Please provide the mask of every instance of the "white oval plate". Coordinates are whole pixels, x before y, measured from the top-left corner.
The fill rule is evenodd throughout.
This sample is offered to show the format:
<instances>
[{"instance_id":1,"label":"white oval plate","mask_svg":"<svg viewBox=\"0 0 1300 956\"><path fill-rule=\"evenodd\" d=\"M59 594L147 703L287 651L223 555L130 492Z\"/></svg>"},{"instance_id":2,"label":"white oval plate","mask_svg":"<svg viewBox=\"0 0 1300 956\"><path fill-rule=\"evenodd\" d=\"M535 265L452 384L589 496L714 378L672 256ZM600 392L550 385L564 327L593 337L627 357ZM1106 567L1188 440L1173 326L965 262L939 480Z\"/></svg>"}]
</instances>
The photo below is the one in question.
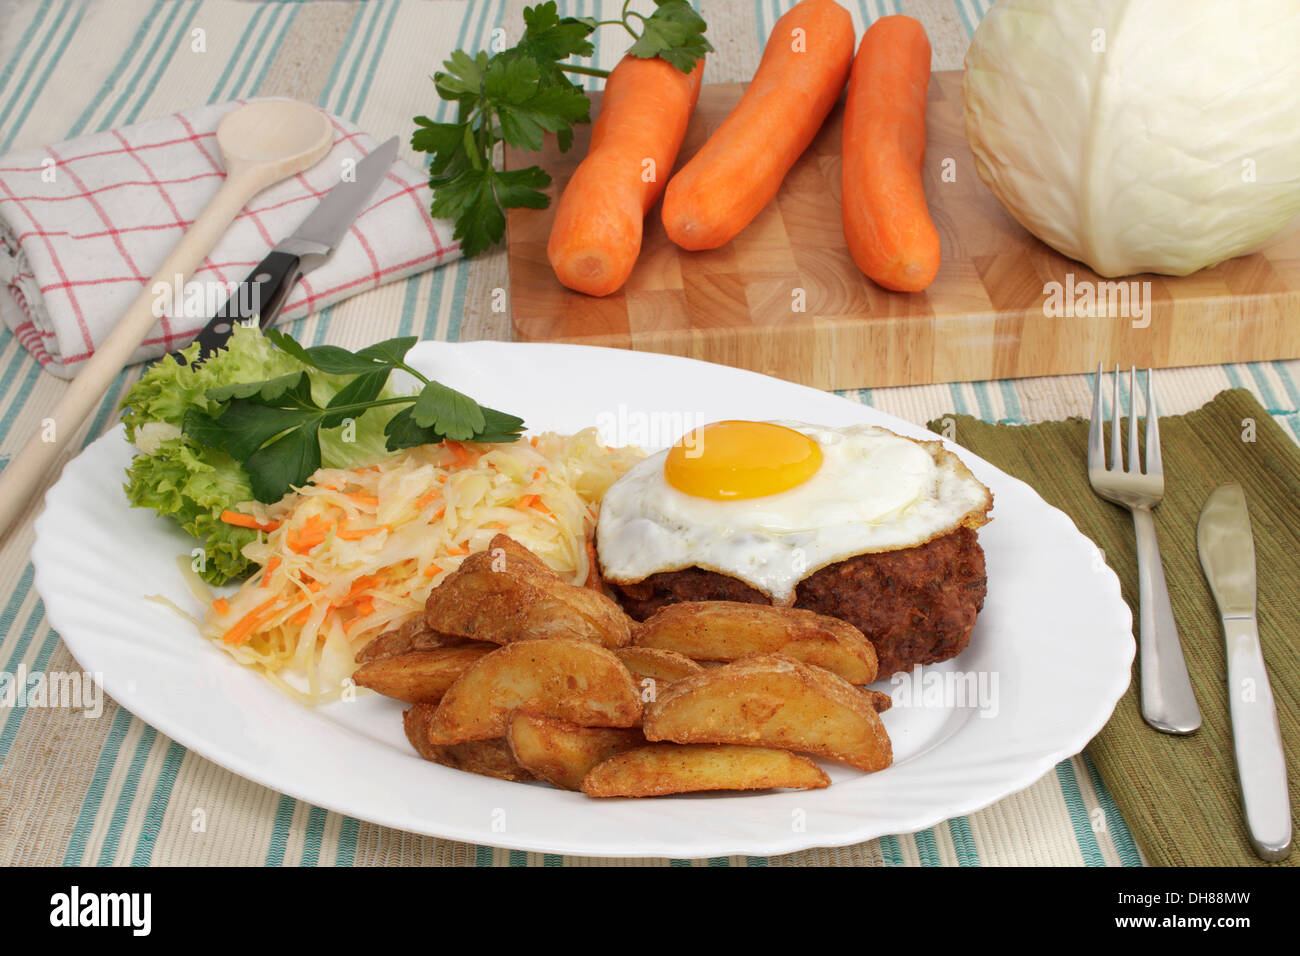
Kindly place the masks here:
<instances>
[{"instance_id":1,"label":"white oval plate","mask_svg":"<svg viewBox=\"0 0 1300 956\"><path fill-rule=\"evenodd\" d=\"M35 580L51 623L79 662L119 704L184 746L251 780L328 809L391 827L472 843L563 854L622 857L772 855L914 831L980 809L1035 782L1060 760L1078 752L1102 728L1128 684L1134 649L1131 618L1115 576L1067 516L1046 504L1031 488L956 446L951 446L994 494L994 520L979 532L987 559L988 595L967 651L903 683L877 682L897 700L883 718L894 745L895 765L872 775L824 763L834 782L825 790L599 800L537 784L506 783L421 761L404 740L400 703L371 695L314 709L299 705L198 636L190 625L146 595L162 594L198 616L202 611L182 581L175 558L196 546L184 533L149 510L129 508L121 487L132 452L120 427L100 438L66 467L36 524ZM412 352L412 365L488 405L523 415L530 429L569 432L598 424L608 443L663 447L695 424L728 418L791 419L830 425L874 423L917 438L936 438L919 427L836 396L746 371L657 354L564 345L424 342Z\"/></svg>"}]
</instances>

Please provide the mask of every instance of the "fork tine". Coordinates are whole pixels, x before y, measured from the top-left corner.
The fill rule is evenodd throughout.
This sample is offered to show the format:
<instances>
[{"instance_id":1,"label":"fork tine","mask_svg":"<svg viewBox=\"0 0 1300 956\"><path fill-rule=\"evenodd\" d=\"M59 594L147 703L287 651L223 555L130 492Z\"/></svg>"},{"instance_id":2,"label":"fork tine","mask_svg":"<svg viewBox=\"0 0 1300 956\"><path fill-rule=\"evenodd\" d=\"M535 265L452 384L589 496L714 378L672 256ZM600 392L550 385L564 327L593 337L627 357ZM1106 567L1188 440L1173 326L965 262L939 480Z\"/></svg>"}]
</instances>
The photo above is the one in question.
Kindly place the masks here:
<instances>
[{"instance_id":1,"label":"fork tine","mask_svg":"<svg viewBox=\"0 0 1300 956\"><path fill-rule=\"evenodd\" d=\"M1153 385L1153 370L1148 368L1147 373L1146 406L1147 419L1146 434L1146 445L1147 473L1154 476L1162 477L1162 464L1158 424L1158 414Z\"/></svg>"},{"instance_id":2,"label":"fork tine","mask_svg":"<svg viewBox=\"0 0 1300 956\"><path fill-rule=\"evenodd\" d=\"M1134 473L1142 473L1139 451L1137 426L1138 416L1137 399L1138 393L1135 367L1131 366L1130 375L1130 407L1128 437L1128 470Z\"/></svg>"},{"instance_id":3,"label":"fork tine","mask_svg":"<svg viewBox=\"0 0 1300 956\"><path fill-rule=\"evenodd\" d=\"M1088 466L1089 470L1099 469L1104 470L1106 466L1103 432L1103 402L1102 393L1103 367L1100 361L1097 368L1097 375L1094 386L1093 404L1088 443Z\"/></svg>"},{"instance_id":4,"label":"fork tine","mask_svg":"<svg viewBox=\"0 0 1300 956\"><path fill-rule=\"evenodd\" d=\"M1116 364L1113 381L1112 414L1111 445L1111 469L1123 471L1124 467L1124 462L1122 453L1121 430L1120 373L1119 366Z\"/></svg>"}]
</instances>

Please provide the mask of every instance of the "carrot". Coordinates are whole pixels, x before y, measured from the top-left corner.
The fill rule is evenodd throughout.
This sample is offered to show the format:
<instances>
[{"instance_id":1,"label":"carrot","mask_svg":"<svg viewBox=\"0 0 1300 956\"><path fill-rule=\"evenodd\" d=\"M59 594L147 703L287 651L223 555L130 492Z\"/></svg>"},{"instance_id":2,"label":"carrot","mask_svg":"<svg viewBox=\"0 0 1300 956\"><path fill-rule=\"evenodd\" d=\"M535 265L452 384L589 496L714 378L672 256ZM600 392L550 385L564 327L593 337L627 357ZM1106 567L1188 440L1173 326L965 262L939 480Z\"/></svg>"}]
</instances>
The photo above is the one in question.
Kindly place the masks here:
<instances>
[{"instance_id":1,"label":"carrot","mask_svg":"<svg viewBox=\"0 0 1300 956\"><path fill-rule=\"evenodd\" d=\"M776 21L757 70L739 103L700 149L671 179L665 192L662 215L668 238L686 250L714 249L725 244L745 228L776 195L787 173L812 141L842 91L853 55L854 30L850 14L833 0L803 0Z\"/></svg>"},{"instance_id":2,"label":"carrot","mask_svg":"<svg viewBox=\"0 0 1300 956\"><path fill-rule=\"evenodd\" d=\"M842 220L848 249L859 268L879 285L895 291L914 292L924 290L934 279L940 264L940 238L927 209L921 176L926 143L926 96L930 76L931 48L922 24L908 16L897 15L880 18L865 32L850 75L842 142Z\"/></svg>"},{"instance_id":3,"label":"carrot","mask_svg":"<svg viewBox=\"0 0 1300 956\"><path fill-rule=\"evenodd\" d=\"M248 639L263 622L265 616L280 604L281 600L278 596L272 598L249 611L233 626L224 633L223 638L225 643L238 646Z\"/></svg>"},{"instance_id":4,"label":"carrot","mask_svg":"<svg viewBox=\"0 0 1300 956\"><path fill-rule=\"evenodd\" d=\"M607 78L588 154L569 180L557 206L547 248L548 258L560 283L571 289L593 296L605 296L624 286L641 249L644 217L663 192L699 95L704 63L702 58L688 75L659 58L643 59L627 54Z\"/></svg>"},{"instance_id":5,"label":"carrot","mask_svg":"<svg viewBox=\"0 0 1300 956\"><path fill-rule=\"evenodd\" d=\"M287 536L287 541L290 548L300 554L305 554L324 541L333 528L333 523L323 518L319 515L312 515L303 524L296 535L291 528Z\"/></svg>"},{"instance_id":6,"label":"carrot","mask_svg":"<svg viewBox=\"0 0 1300 956\"><path fill-rule=\"evenodd\" d=\"M230 608L227 599L223 597L214 599L211 606L216 613L223 616L229 613Z\"/></svg>"},{"instance_id":7,"label":"carrot","mask_svg":"<svg viewBox=\"0 0 1300 956\"><path fill-rule=\"evenodd\" d=\"M350 541L359 540L365 537L385 531L391 531L391 527L387 525L383 525L378 527L357 529L353 530L347 529L340 529L336 532L336 536L341 540Z\"/></svg>"},{"instance_id":8,"label":"carrot","mask_svg":"<svg viewBox=\"0 0 1300 956\"><path fill-rule=\"evenodd\" d=\"M280 521L261 522L254 516L228 510L224 510L221 515L220 520L224 523L239 527L268 532L272 531L279 527Z\"/></svg>"},{"instance_id":9,"label":"carrot","mask_svg":"<svg viewBox=\"0 0 1300 956\"><path fill-rule=\"evenodd\" d=\"M437 498L441 496L441 489L437 488L430 488L421 498L417 500L416 505L417 509L421 510L425 507L433 502Z\"/></svg>"},{"instance_id":10,"label":"carrot","mask_svg":"<svg viewBox=\"0 0 1300 956\"><path fill-rule=\"evenodd\" d=\"M269 587L272 576L282 563L282 558L278 555L273 555L268 561L265 566L262 580L260 586L263 587Z\"/></svg>"}]
</instances>

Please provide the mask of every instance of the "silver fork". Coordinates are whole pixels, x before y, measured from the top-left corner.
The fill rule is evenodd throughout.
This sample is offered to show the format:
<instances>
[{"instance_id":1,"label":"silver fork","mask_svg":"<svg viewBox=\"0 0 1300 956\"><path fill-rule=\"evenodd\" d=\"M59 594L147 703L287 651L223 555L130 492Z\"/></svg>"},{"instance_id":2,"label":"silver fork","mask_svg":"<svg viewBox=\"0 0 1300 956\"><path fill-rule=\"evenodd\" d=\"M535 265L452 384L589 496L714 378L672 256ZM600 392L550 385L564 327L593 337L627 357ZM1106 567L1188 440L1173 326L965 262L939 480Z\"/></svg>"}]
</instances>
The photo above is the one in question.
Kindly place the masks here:
<instances>
[{"instance_id":1,"label":"silver fork","mask_svg":"<svg viewBox=\"0 0 1300 956\"><path fill-rule=\"evenodd\" d=\"M1088 449L1088 472L1091 486L1101 497L1128 508L1133 515L1138 557L1140 609L1139 661L1142 718L1161 732L1184 735L1194 733L1201 726L1201 716L1188 675L1176 624L1173 616L1158 547L1152 513L1163 497L1164 488L1152 370L1147 371L1146 408L1146 470L1142 472L1138 446L1136 369L1130 369L1131 407L1128 434L1128 468L1124 464L1121 444L1119 368L1114 371L1111 463L1108 469L1103 437L1102 366L1098 365Z\"/></svg>"}]
</instances>

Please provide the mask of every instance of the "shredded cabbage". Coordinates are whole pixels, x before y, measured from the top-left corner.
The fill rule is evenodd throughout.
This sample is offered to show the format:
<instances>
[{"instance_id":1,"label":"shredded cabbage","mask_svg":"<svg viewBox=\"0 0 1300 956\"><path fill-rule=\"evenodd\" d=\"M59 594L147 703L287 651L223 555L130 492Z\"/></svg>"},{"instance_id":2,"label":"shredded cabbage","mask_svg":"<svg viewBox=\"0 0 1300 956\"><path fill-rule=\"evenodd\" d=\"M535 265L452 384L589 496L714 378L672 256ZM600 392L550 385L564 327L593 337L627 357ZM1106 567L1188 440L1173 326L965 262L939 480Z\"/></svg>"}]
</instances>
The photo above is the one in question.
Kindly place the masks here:
<instances>
[{"instance_id":1,"label":"shredded cabbage","mask_svg":"<svg viewBox=\"0 0 1300 956\"><path fill-rule=\"evenodd\" d=\"M354 653L374 637L422 611L429 593L471 553L485 549L493 536L503 532L525 546L571 583L584 584L590 573L588 543L604 491L643 455L637 448L607 449L594 427L570 436L549 433L511 444L445 443L415 447L360 469L322 468L303 489L270 506L248 501L239 508L267 528L242 553L260 568L234 595L213 601L201 630L203 635L301 700L315 704L341 695L355 667Z\"/></svg>"}]
</instances>

